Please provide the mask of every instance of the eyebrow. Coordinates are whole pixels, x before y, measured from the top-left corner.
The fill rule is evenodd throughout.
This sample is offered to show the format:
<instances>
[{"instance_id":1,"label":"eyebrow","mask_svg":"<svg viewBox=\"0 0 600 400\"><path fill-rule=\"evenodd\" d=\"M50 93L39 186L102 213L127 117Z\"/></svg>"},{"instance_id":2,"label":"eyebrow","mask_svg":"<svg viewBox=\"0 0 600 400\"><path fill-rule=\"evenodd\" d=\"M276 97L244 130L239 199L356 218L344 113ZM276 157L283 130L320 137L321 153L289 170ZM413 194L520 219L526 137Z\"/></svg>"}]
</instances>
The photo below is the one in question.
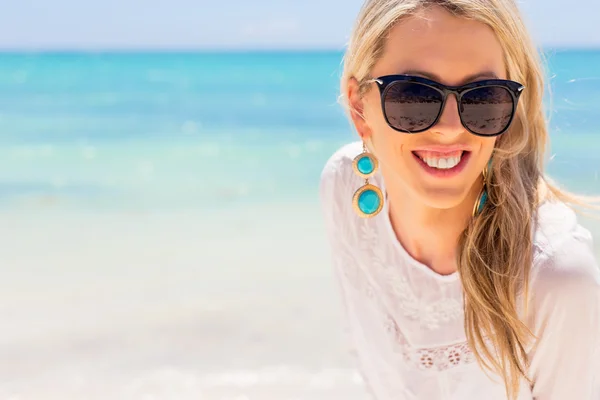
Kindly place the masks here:
<instances>
[{"instance_id":1,"label":"eyebrow","mask_svg":"<svg viewBox=\"0 0 600 400\"><path fill-rule=\"evenodd\" d=\"M498 75L491 71L485 71L470 75L464 78L463 82L460 83L464 84L482 79L499 79ZM417 70L411 69L403 72L400 74L411 75L420 75L426 78L439 82L443 81L439 76L433 73Z\"/></svg>"}]
</instances>

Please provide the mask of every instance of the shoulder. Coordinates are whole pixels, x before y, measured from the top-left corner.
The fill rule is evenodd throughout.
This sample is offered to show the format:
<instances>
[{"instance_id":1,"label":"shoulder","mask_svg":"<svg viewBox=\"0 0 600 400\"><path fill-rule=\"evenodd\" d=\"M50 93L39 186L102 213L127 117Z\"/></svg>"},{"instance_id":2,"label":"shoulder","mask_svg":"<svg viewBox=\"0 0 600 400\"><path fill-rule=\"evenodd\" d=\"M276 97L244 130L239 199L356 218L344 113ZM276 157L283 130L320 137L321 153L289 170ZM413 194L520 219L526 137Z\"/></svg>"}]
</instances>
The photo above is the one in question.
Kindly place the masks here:
<instances>
[{"instance_id":1,"label":"shoulder","mask_svg":"<svg viewBox=\"0 0 600 400\"><path fill-rule=\"evenodd\" d=\"M534 238L534 243L536 254L531 274L533 294L540 300L551 297L557 300L567 298L575 299L584 297L591 300L593 298L600 299L600 271L595 254L594 243L591 233L580 224L574 211L565 204L558 202L548 202L541 205L538 210Z\"/></svg>"},{"instance_id":2,"label":"shoulder","mask_svg":"<svg viewBox=\"0 0 600 400\"><path fill-rule=\"evenodd\" d=\"M326 189L342 181L347 180L352 171L352 165L354 158L362 152L362 146L360 142L353 142L344 145L333 153L326 162L321 174L320 187L321 190Z\"/></svg>"},{"instance_id":3,"label":"shoulder","mask_svg":"<svg viewBox=\"0 0 600 400\"><path fill-rule=\"evenodd\" d=\"M353 194L360 184L360 178L353 173L353 159L362 152L362 144L359 142L353 142L344 145L336 151L330 156L321 172L319 189L322 206L325 210L330 209L337 203L341 201L350 203Z\"/></svg>"},{"instance_id":4,"label":"shoulder","mask_svg":"<svg viewBox=\"0 0 600 400\"><path fill-rule=\"evenodd\" d=\"M536 399L565 398L592 399L593 395L600 358L600 282L600 275L590 232L578 223L575 212L562 203L546 203L539 208L535 241L539 250L532 273L529 314L526 322L536 338L529 350L529 374L533 380L532 393Z\"/></svg>"}]
</instances>

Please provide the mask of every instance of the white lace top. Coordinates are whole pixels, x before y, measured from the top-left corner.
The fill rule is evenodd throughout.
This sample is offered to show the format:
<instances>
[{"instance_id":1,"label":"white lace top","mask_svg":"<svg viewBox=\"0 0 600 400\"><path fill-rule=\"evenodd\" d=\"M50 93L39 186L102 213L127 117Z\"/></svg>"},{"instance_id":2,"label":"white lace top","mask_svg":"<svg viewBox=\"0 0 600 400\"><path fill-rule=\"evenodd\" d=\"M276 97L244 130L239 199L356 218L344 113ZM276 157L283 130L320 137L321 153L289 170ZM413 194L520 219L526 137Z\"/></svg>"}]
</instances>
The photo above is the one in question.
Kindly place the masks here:
<instances>
[{"instance_id":1,"label":"white lace top","mask_svg":"<svg viewBox=\"0 0 600 400\"><path fill-rule=\"evenodd\" d=\"M461 284L458 274L442 276L412 258L397 241L389 219L387 205L375 218L363 219L355 214L352 205L352 195L364 182L352 170L352 161L362 150L361 143L353 143L343 147L329 159L322 173L320 192L333 259L335 275L340 287L352 346L368 390L376 400L458 400L475 399L495 400L506 399L504 386L499 377L488 378L474 358L465 338ZM529 350L530 364L529 375L535 384L531 387L524 379L518 400L600 400L600 275L597 262L594 258L590 233L578 224L574 212L563 204L545 203L538 210L538 224L534 238L535 250L530 287L530 311L524 320L539 339ZM385 192L382 176L378 174L369 180Z\"/></svg>"}]
</instances>

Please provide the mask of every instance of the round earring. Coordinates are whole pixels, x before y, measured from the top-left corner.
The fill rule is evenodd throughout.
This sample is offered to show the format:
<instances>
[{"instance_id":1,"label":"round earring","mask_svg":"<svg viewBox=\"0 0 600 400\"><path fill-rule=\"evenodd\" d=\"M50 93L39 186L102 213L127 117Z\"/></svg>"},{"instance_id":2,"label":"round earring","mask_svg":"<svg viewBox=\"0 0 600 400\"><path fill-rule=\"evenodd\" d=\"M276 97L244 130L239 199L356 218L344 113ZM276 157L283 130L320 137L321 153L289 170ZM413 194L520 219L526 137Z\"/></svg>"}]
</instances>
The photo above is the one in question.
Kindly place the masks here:
<instances>
[{"instance_id":1,"label":"round earring","mask_svg":"<svg viewBox=\"0 0 600 400\"><path fill-rule=\"evenodd\" d=\"M473 217L479 215L482 211L488 199L487 184L488 184L491 172L492 159L490 159L486 168L482 171L483 179L483 187L473 209Z\"/></svg>"},{"instance_id":2,"label":"round earring","mask_svg":"<svg viewBox=\"0 0 600 400\"><path fill-rule=\"evenodd\" d=\"M353 204L355 211L360 217L367 218L373 217L379 213L383 206L383 196L381 190L377 187L369 183L369 178L375 174L379 166L378 161L373 154L369 153L363 141L363 152L356 157L353 161L353 169L356 174L365 180L365 184L356 191L353 196Z\"/></svg>"}]
</instances>

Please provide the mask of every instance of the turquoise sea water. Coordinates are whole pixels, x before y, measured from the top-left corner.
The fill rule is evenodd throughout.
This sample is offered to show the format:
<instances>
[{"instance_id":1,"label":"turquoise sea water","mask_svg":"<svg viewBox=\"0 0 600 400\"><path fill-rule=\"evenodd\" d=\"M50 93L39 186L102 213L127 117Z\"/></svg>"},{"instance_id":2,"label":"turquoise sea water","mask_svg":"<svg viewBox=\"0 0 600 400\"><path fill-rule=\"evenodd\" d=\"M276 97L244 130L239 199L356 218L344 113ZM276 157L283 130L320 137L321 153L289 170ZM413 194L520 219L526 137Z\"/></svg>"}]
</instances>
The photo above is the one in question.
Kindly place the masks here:
<instances>
[{"instance_id":1,"label":"turquoise sea water","mask_svg":"<svg viewBox=\"0 0 600 400\"><path fill-rule=\"evenodd\" d=\"M326 159L341 144L356 139L337 99L342 52L202 53L154 53L0 54L0 200L3 207L18 207L32 204L46 207L156 209L221 207L247 201L315 201L319 174ZM571 189L600 193L600 51L565 51L547 51L552 103L547 103L551 113L552 160L549 166L550 173Z\"/></svg>"}]
</instances>

